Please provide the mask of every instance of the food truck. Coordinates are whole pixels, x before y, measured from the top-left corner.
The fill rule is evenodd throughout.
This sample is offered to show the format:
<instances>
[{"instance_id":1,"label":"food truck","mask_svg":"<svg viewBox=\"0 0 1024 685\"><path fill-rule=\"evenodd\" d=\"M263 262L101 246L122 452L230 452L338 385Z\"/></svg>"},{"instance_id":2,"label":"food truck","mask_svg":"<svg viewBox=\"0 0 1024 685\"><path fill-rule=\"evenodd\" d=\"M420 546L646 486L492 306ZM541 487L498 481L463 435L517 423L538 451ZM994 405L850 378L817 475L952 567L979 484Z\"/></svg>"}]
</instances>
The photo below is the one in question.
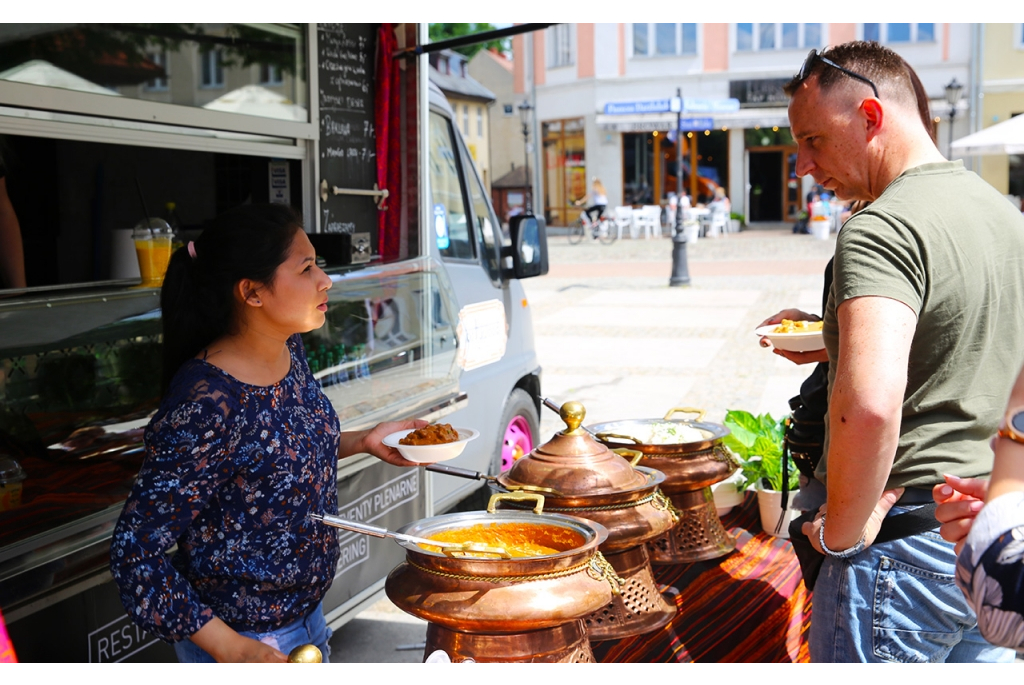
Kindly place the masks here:
<instances>
[{"instance_id":1,"label":"food truck","mask_svg":"<svg viewBox=\"0 0 1024 685\"><path fill-rule=\"evenodd\" d=\"M135 626L124 611L108 569L110 535L143 459L142 431L159 403L161 327L159 288L142 284L132 228L164 219L180 244L199 235L205 220L246 202L280 202L298 209L332 283L326 326L303 336L309 363L341 418L343 430L365 428L383 420L419 418L473 428L481 433L452 464L489 474L539 441L540 371L534 348L530 306L519 280L546 271L544 222L530 216L504 233L442 93L427 83L424 24L4 24L0 31L0 167L22 239L25 288L0 275L0 422L0 607L20 661L78 662L174 661L173 649ZM347 518L390 528L463 505L479 483L389 465L363 454L338 463L339 511ZM392 541L342 533L340 563L324 605L329 625L339 626L381 596L385 576L404 556Z\"/></svg>"}]
</instances>

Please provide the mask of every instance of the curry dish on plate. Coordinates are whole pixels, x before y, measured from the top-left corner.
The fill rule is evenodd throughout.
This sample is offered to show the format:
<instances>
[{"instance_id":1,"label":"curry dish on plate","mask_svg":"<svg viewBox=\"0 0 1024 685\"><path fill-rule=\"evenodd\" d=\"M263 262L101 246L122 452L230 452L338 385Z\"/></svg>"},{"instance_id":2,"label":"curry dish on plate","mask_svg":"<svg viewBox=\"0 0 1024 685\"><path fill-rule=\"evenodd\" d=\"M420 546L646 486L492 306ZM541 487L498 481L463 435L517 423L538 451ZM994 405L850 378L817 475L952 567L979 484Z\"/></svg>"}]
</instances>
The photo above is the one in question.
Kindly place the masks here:
<instances>
[{"instance_id":1,"label":"curry dish on plate","mask_svg":"<svg viewBox=\"0 0 1024 685\"><path fill-rule=\"evenodd\" d=\"M801 333L822 331L823 321L796 321L783 319L779 325L773 331L773 333Z\"/></svg>"},{"instance_id":2,"label":"curry dish on plate","mask_svg":"<svg viewBox=\"0 0 1024 685\"><path fill-rule=\"evenodd\" d=\"M403 445L430 445L445 444L455 442L459 440L458 432L449 424L432 424L413 431L398 441Z\"/></svg>"},{"instance_id":3,"label":"curry dish on plate","mask_svg":"<svg viewBox=\"0 0 1024 685\"><path fill-rule=\"evenodd\" d=\"M428 539L443 542L466 543L478 543L489 547L502 548L513 558L531 557L555 554L582 546L586 542L580 534L568 529L556 526L518 523L495 523L491 524L476 524L470 527L447 530L428 536ZM436 548L423 544L421 546L429 551L439 552L441 548ZM475 554L472 552L466 552L467 556Z\"/></svg>"}]
</instances>

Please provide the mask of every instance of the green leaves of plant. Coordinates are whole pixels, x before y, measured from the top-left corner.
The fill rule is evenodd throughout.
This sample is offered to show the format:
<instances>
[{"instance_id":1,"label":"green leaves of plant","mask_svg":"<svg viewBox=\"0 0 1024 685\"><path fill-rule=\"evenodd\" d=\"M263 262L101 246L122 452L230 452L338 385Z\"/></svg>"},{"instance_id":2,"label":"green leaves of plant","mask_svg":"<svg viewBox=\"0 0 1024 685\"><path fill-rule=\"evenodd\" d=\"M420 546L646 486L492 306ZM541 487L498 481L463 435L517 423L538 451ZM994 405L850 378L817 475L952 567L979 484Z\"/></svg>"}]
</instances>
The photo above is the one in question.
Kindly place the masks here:
<instances>
[{"instance_id":1,"label":"green leaves of plant","mask_svg":"<svg viewBox=\"0 0 1024 685\"><path fill-rule=\"evenodd\" d=\"M739 459L745 481L742 489L754 484L773 490L782 490L782 466L784 435L784 419L777 421L768 413L757 416L743 410L728 410L724 422L732 433L723 439L723 443L736 454ZM789 489L796 489L799 484L798 471L790 458L788 471Z\"/></svg>"}]
</instances>

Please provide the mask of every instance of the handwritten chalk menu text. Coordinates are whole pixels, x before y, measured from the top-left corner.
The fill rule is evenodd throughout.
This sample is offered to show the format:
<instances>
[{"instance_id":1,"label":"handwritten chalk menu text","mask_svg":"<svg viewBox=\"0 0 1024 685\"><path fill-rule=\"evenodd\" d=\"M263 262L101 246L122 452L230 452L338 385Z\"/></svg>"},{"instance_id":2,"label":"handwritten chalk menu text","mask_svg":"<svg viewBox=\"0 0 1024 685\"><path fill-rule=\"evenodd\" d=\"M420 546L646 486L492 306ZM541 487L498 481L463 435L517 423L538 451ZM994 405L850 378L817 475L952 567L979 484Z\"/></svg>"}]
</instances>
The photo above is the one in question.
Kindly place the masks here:
<instances>
[{"instance_id":1,"label":"handwritten chalk menu text","mask_svg":"<svg viewBox=\"0 0 1024 685\"><path fill-rule=\"evenodd\" d=\"M332 188L372 190L376 181L375 92L374 83L377 24L364 23L330 24L319 23L317 29L319 58L320 176ZM328 233L370 232L373 253L378 254L378 210L372 196L336 195L329 191L327 201L320 204L320 217L321 230Z\"/></svg>"}]
</instances>

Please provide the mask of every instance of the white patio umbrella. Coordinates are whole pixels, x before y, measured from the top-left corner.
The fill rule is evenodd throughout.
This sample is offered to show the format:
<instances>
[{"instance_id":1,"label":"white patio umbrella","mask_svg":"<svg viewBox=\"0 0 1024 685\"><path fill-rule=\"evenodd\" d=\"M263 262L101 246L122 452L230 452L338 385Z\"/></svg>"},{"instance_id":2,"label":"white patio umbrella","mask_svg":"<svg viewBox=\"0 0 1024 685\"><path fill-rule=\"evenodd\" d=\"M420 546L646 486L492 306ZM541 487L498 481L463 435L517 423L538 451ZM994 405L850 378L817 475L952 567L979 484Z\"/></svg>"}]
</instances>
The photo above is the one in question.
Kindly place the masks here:
<instances>
[{"instance_id":1,"label":"white patio umbrella","mask_svg":"<svg viewBox=\"0 0 1024 685\"><path fill-rule=\"evenodd\" d=\"M304 122L308 120L307 109L295 104L285 96L265 88L255 85L247 85L231 91L204 105L205 109L246 114L250 115Z\"/></svg>"},{"instance_id":2,"label":"white patio umbrella","mask_svg":"<svg viewBox=\"0 0 1024 685\"><path fill-rule=\"evenodd\" d=\"M952 150L965 156L978 155L1013 154L1024 154L1024 113L957 140L952 143Z\"/></svg>"},{"instance_id":3,"label":"white patio umbrella","mask_svg":"<svg viewBox=\"0 0 1024 685\"><path fill-rule=\"evenodd\" d=\"M44 60L35 59L25 62L0 73L0 80L11 81L35 85L47 86L107 95L120 96L120 93L94 83L56 66Z\"/></svg>"}]
</instances>

